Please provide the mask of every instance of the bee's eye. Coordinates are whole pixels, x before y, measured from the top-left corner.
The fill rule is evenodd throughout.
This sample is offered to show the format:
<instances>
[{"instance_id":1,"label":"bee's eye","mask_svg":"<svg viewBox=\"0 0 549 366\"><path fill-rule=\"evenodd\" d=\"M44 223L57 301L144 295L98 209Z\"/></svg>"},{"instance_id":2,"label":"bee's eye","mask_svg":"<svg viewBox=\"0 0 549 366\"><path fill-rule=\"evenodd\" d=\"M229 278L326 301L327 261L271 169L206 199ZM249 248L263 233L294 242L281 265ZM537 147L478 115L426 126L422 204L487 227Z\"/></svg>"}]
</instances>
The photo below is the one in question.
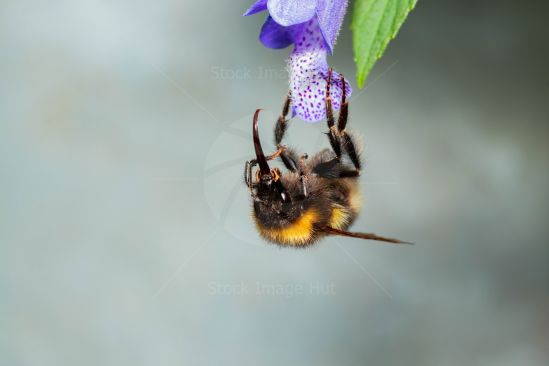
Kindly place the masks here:
<instances>
[{"instance_id":1,"label":"bee's eye","mask_svg":"<svg viewBox=\"0 0 549 366\"><path fill-rule=\"evenodd\" d=\"M291 202L290 197L287 192L282 192L281 194L282 202L284 203Z\"/></svg>"}]
</instances>

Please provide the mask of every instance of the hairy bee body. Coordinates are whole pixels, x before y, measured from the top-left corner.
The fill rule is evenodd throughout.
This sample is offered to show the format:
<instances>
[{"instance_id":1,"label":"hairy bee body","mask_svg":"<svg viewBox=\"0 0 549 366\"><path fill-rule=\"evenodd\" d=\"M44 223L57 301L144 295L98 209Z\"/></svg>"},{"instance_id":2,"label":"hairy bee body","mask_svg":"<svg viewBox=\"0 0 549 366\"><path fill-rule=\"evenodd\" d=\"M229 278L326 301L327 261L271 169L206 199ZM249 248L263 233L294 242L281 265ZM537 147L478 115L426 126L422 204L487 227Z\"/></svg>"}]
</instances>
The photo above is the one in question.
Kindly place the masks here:
<instances>
[{"instance_id":1,"label":"hairy bee body","mask_svg":"<svg viewBox=\"0 0 549 366\"><path fill-rule=\"evenodd\" d=\"M275 201L254 201L252 215L257 229L261 236L270 242L285 246L303 247L313 244L328 234L324 228L329 227L341 230L347 230L357 217L361 207L361 197L358 177L339 178L339 172L349 170L341 163L329 164L334 161L335 155L327 149L317 154L310 160L304 160L299 168L300 172L289 172L281 177L282 184L288 191L290 196L299 198L293 202L285 205Z\"/></svg>"}]
</instances>

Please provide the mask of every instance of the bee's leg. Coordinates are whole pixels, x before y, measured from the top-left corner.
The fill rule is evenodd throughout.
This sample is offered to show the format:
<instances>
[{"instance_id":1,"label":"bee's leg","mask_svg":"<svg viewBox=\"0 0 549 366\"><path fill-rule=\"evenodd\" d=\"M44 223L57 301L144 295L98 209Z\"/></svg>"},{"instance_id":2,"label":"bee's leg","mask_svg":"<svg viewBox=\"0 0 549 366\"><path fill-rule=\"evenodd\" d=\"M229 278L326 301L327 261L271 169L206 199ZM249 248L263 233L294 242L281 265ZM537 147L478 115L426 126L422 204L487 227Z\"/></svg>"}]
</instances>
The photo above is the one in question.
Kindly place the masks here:
<instances>
[{"instance_id":1,"label":"bee's leg","mask_svg":"<svg viewBox=\"0 0 549 366\"><path fill-rule=\"evenodd\" d=\"M355 168L359 171L361 170L361 161L359 157L358 153L352 138L349 134L344 131L341 135L342 143L344 147L346 152L353 164Z\"/></svg>"},{"instance_id":2,"label":"bee's leg","mask_svg":"<svg viewBox=\"0 0 549 366\"><path fill-rule=\"evenodd\" d=\"M249 189L250 186L250 170L251 165L250 161L246 161L245 163L244 174L244 182Z\"/></svg>"},{"instance_id":3,"label":"bee's leg","mask_svg":"<svg viewBox=\"0 0 549 366\"><path fill-rule=\"evenodd\" d=\"M280 146L275 153L266 157L267 161L269 161L273 160L277 158L283 153L286 148L285 146Z\"/></svg>"},{"instance_id":4,"label":"bee's leg","mask_svg":"<svg viewBox=\"0 0 549 366\"><path fill-rule=\"evenodd\" d=\"M285 149L281 154L280 157L284 165L289 171L294 172L298 171L299 169L297 156L294 151L289 149Z\"/></svg>"},{"instance_id":5,"label":"bee's leg","mask_svg":"<svg viewBox=\"0 0 549 366\"><path fill-rule=\"evenodd\" d=\"M328 77L326 89L326 97L325 101L326 105L326 115L327 123L329 130L327 134L329 138L330 144L338 159L342 158L341 157L341 146L337 130L337 128L334 123L334 118L333 113L332 102L330 94L330 87L332 75L332 68L329 68L328 73Z\"/></svg>"},{"instance_id":6,"label":"bee's leg","mask_svg":"<svg viewBox=\"0 0 549 366\"><path fill-rule=\"evenodd\" d=\"M278 149L277 153L273 154L274 158L280 156L281 159L286 168L291 171L294 172L298 170L298 160L296 154L291 150L286 148L282 145L282 141L286 132L288 124L288 115L290 110L291 96L291 92L289 92L285 99L281 113L276 123L274 133L275 138L274 139L275 145Z\"/></svg>"},{"instance_id":7,"label":"bee's leg","mask_svg":"<svg viewBox=\"0 0 549 366\"><path fill-rule=\"evenodd\" d=\"M341 74L342 91L342 95L339 115L338 118L338 129L340 132L344 131L347 123L348 117L348 103L346 99L346 95L345 80L344 76Z\"/></svg>"},{"instance_id":8,"label":"bee's leg","mask_svg":"<svg viewBox=\"0 0 549 366\"><path fill-rule=\"evenodd\" d=\"M359 170L344 170L339 173L339 178L355 178L359 176L360 176L360 174Z\"/></svg>"},{"instance_id":9,"label":"bee's leg","mask_svg":"<svg viewBox=\"0 0 549 366\"><path fill-rule=\"evenodd\" d=\"M338 118L338 130L342 145L353 164L359 172L361 168L361 162L354 143L352 138L345 130L348 119L348 103L346 99L345 77L341 74L342 90L342 95L341 106Z\"/></svg>"},{"instance_id":10,"label":"bee's leg","mask_svg":"<svg viewBox=\"0 0 549 366\"><path fill-rule=\"evenodd\" d=\"M291 100L291 96L290 91L285 99L281 113L276 122L274 134L275 138L274 143L275 141L275 146L279 147L281 144L287 128L288 119L287 118L289 112Z\"/></svg>"},{"instance_id":11,"label":"bee's leg","mask_svg":"<svg viewBox=\"0 0 549 366\"><path fill-rule=\"evenodd\" d=\"M252 168L257 165L257 161L255 159L250 161L246 161L245 165L244 176L244 180L251 193L252 187Z\"/></svg>"},{"instance_id":12,"label":"bee's leg","mask_svg":"<svg viewBox=\"0 0 549 366\"><path fill-rule=\"evenodd\" d=\"M252 171L255 166L257 166L258 163L256 159L252 159L254 160L246 161L245 166L244 179L251 197L255 200L258 196L253 192L254 184L252 180Z\"/></svg>"},{"instance_id":13,"label":"bee's leg","mask_svg":"<svg viewBox=\"0 0 549 366\"><path fill-rule=\"evenodd\" d=\"M273 154L265 158L269 161L280 157L283 163L287 169L293 172L297 171L299 169L296 162L297 161L297 157L293 150L290 150L281 144L277 151Z\"/></svg>"}]
</instances>

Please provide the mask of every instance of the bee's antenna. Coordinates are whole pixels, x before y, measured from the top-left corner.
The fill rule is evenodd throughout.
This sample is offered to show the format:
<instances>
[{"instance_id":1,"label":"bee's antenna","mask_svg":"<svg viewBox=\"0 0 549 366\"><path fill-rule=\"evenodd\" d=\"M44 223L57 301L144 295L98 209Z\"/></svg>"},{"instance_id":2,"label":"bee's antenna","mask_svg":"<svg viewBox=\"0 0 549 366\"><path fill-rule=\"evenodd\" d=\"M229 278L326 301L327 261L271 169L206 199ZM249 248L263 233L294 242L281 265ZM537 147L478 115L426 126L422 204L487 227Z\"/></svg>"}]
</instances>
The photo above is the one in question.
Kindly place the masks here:
<instances>
[{"instance_id":1,"label":"bee's antenna","mask_svg":"<svg viewBox=\"0 0 549 366\"><path fill-rule=\"evenodd\" d=\"M382 241L384 242L396 244L401 244L414 245L414 243L402 241L397 239L382 237L372 233L362 233L350 232L342 230L337 229L327 226L324 231L329 234L334 235L350 237L358 238L368 240Z\"/></svg>"},{"instance_id":2,"label":"bee's antenna","mask_svg":"<svg viewBox=\"0 0 549 366\"><path fill-rule=\"evenodd\" d=\"M254 115L253 120L253 138L255 150L256 155L258 164L262 175L271 175L270 169L262 149L259 136L258 129L258 119L261 109L257 109Z\"/></svg>"}]
</instances>

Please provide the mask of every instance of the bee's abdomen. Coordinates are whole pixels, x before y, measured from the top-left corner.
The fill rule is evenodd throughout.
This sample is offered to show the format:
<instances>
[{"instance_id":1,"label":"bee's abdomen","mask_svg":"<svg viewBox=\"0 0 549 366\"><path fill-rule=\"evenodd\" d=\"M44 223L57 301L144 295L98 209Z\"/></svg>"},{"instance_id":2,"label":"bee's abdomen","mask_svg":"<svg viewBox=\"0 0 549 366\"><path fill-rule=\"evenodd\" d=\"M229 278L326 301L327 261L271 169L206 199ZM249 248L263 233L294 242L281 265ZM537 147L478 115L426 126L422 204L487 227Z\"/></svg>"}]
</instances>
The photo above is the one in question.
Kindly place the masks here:
<instances>
[{"instance_id":1,"label":"bee's abdomen","mask_svg":"<svg viewBox=\"0 0 549 366\"><path fill-rule=\"evenodd\" d=\"M309 245L313 243L319 238L318 223L323 220L322 214L316 208L309 208L297 219L295 221L280 227L267 227L255 218L255 223L258 230L262 237L274 243L286 246L294 246L299 247Z\"/></svg>"}]
</instances>

